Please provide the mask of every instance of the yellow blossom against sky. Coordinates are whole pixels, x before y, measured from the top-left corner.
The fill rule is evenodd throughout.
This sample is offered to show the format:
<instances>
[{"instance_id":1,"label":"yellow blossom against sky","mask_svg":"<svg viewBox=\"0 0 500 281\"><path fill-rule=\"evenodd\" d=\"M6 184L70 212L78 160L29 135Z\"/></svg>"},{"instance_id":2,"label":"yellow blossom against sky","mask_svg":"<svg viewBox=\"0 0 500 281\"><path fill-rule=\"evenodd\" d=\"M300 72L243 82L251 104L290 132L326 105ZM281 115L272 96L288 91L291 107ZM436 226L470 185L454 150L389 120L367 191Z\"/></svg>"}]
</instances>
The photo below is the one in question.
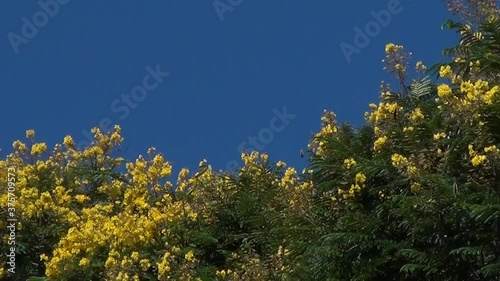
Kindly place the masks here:
<instances>
[{"instance_id":1,"label":"yellow blossom against sky","mask_svg":"<svg viewBox=\"0 0 500 281\"><path fill-rule=\"evenodd\" d=\"M369 105L364 131L352 129L337 123L335 112L325 110L321 119L321 127L308 144L314 160L329 165L327 170L318 165L300 171L282 161L274 161L270 155L256 151L241 153L242 167L235 176L223 171L214 171L207 160L201 160L194 171L181 167L179 173L173 174L173 164L152 147L132 161L125 160L118 153L124 140L119 125L109 132L93 129L94 144L79 150L70 135L66 136L52 148L38 140L35 130L26 130L27 141L17 140L12 144L14 152L0 162L0 168L13 167L16 171L17 210L19 217L18 229L29 239L28 247L45 267L45 275L54 280L70 280L82 274L89 278L102 271L102 278L109 280L140 280L146 276L166 280L197 280L197 268L202 266L207 253L199 249L200 241L213 241L218 239L195 236L208 229L225 230L220 227L228 218L223 211L249 194L259 194L253 206L260 206L256 213L268 212L280 221L289 217L310 219L316 200L327 199L329 209L337 210L345 206L355 206L370 196L381 202L407 190L417 195L430 187L419 176L447 167L451 154L462 153L458 159L479 179L500 162L500 148L487 137L491 134L483 112L500 102L499 87L481 79L463 81L447 66L439 70L441 78L457 78L437 85L435 96L428 98L428 103L420 103L407 97L397 96L388 90L383 92L378 103ZM288 249L284 238L278 245L273 245L273 255L265 259L254 252L239 249L226 254L234 260L229 268L212 268L212 275L221 278L261 278L287 270ZM379 175L368 169L370 165L385 168L384 173L391 173L405 183L404 188L389 190L373 189ZM453 138L466 126L470 137L465 145L455 146ZM390 44L386 48L388 55L403 51L402 46ZM35 241L39 235L46 235L45 245L38 250ZM2 188L8 185L6 175L0 175ZM1 192L0 201L8 202L7 192ZM327 184L318 183L317 177L328 178ZM9 236L3 235L3 246L7 245ZM234 211L239 214L249 211L243 208ZM447 125L429 129L440 122ZM348 140L357 151L344 144ZM196 241L190 241L189 235L198 237ZM329 180L333 173L337 178Z\"/></svg>"}]
</instances>

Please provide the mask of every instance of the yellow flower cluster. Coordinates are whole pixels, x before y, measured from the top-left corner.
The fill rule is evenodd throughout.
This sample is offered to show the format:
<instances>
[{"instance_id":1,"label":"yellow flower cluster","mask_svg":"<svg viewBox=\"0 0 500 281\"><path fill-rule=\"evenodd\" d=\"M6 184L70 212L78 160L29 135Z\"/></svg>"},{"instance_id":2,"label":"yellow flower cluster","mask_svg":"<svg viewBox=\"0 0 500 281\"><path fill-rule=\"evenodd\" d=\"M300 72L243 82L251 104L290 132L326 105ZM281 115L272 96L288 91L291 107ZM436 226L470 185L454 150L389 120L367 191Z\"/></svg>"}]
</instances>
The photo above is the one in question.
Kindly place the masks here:
<instances>
[{"instance_id":1,"label":"yellow flower cluster","mask_svg":"<svg viewBox=\"0 0 500 281\"><path fill-rule=\"evenodd\" d=\"M61 234L60 240L51 252L41 253L40 260L45 263L47 277L54 280L65 279L80 275L82 271L91 273L95 261L101 259L105 266L105 277L115 280L139 280L139 273L149 270L152 265L157 266L159 279L171 279L177 276L189 276L190 268L198 262L193 251L187 251L182 256L176 243L180 243L178 239L170 234L171 225L181 223L187 224L194 223L198 218L198 208L187 202L174 200L169 193L172 185L166 178L172 175L172 165L165 161L162 155L151 153L149 160L139 156L135 162L126 163L125 179L111 175L113 168L123 163L123 158L111 156L123 140L120 134L121 128L117 125L112 132L104 134L97 127L92 130L95 140L91 145L80 151L76 149L72 136L66 136L63 141L64 146L56 145L53 151L49 152L45 143L34 143L30 149L19 140L13 143L14 153L8 156L9 166L15 167L17 180L16 187L17 199L16 210L22 219L18 227L37 225L43 217L48 229L62 227L67 224L67 230ZM197 178L186 179L189 171L184 168L179 174L180 183L184 180L192 187L211 176L211 171L206 171ZM160 250L161 256L150 255L154 252L146 252L149 246ZM27 130L26 137L33 140L35 136L35 130ZM7 202L7 192L1 192L0 197L1 202ZM0 177L1 185L6 187L6 177ZM0 161L0 167L6 167L6 161ZM169 241L169 248L164 245L165 241ZM46 151L48 156L42 156Z\"/></svg>"},{"instance_id":2,"label":"yellow flower cluster","mask_svg":"<svg viewBox=\"0 0 500 281\"><path fill-rule=\"evenodd\" d=\"M447 99L448 98L452 95L452 91L449 85L445 84L443 84L438 86L438 96L443 99Z\"/></svg>"},{"instance_id":3,"label":"yellow flower cluster","mask_svg":"<svg viewBox=\"0 0 500 281\"><path fill-rule=\"evenodd\" d=\"M287 168L283 177L280 184L283 187L293 186L296 182L298 180L297 175L296 169L292 167L288 167L290 168Z\"/></svg>"},{"instance_id":4,"label":"yellow flower cluster","mask_svg":"<svg viewBox=\"0 0 500 281\"><path fill-rule=\"evenodd\" d=\"M477 167L483 164L488 160L492 162L496 160L500 159L500 150L496 145L492 145L488 146L483 149L485 154L480 154L475 150L474 149L472 144L471 143L468 147L469 155L471 158L471 164L475 167Z\"/></svg>"},{"instance_id":5,"label":"yellow flower cluster","mask_svg":"<svg viewBox=\"0 0 500 281\"><path fill-rule=\"evenodd\" d=\"M498 154L496 155L500 154L500 149L497 148L496 145L492 145L484 148L484 152L487 153Z\"/></svg>"},{"instance_id":6,"label":"yellow flower cluster","mask_svg":"<svg viewBox=\"0 0 500 281\"><path fill-rule=\"evenodd\" d=\"M446 66L441 66L439 73L439 76L443 78L449 78L449 79L453 78L453 72L450 66L448 65Z\"/></svg>"},{"instance_id":7,"label":"yellow flower cluster","mask_svg":"<svg viewBox=\"0 0 500 281\"><path fill-rule=\"evenodd\" d=\"M386 137L388 136L381 136L383 137L379 137L376 141L375 139L374 146L374 150L376 151L380 151L383 147L385 143L386 143L388 138Z\"/></svg>"},{"instance_id":8,"label":"yellow flower cluster","mask_svg":"<svg viewBox=\"0 0 500 281\"><path fill-rule=\"evenodd\" d=\"M34 156L36 156L46 151L47 149L47 145L44 143L34 143L31 150L31 154Z\"/></svg>"},{"instance_id":9,"label":"yellow flower cluster","mask_svg":"<svg viewBox=\"0 0 500 281\"><path fill-rule=\"evenodd\" d=\"M216 272L216 276L220 278L225 278L227 276L231 276L233 272L231 269L226 269L228 270L217 270Z\"/></svg>"},{"instance_id":10,"label":"yellow flower cluster","mask_svg":"<svg viewBox=\"0 0 500 281\"><path fill-rule=\"evenodd\" d=\"M401 170L406 172L408 176L412 177L415 176L418 171L417 167L407 158L399 154L396 153L391 156L392 165L397 168Z\"/></svg>"},{"instance_id":11,"label":"yellow flower cluster","mask_svg":"<svg viewBox=\"0 0 500 281\"><path fill-rule=\"evenodd\" d=\"M487 158L486 157L485 155L475 155L471 160L472 165L475 167L479 166L480 165L484 162L485 162Z\"/></svg>"},{"instance_id":12,"label":"yellow flower cluster","mask_svg":"<svg viewBox=\"0 0 500 281\"><path fill-rule=\"evenodd\" d=\"M474 110L483 105L490 105L496 102L499 97L500 87L496 86L490 87L488 82L480 79L474 82L468 81L461 81L459 89L460 91L454 94L450 86L446 84L438 85L438 96L443 100L446 105L449 105L456 110L463 111L468 111Z\"/></svg>"},{"instance_id":13,"label":"yellow flower cluster","mask_svg":"<svg viewBox=\"0 0 500 281\"><path fill-rule=\"evenodd\" d=\"M348 190L343 190L345 189L339 188L337 191L338 195L342 196L343 199L352 199L356 197L360 192L364 185L367 179L365 175L360 172L355 175L354 182L350 187ZM338 200L334 197L332 197L332 200L334 201Z\"/></svg>"},{"instance_id":14,"label":"yellow flower cluster","mask_svg":"<svg viewBox=\"0 0 500 281\"><path fill-rule=\"evenodd\" d=\"M410 119L414 122L415 122L419 121L424 120L425 116L422 112L420 108L417 108L411 112Z\"/></svg>"},{"instance_id":15,"label":"yellow flower cluster","mask_svg":"<svg viewBox=\"0 0 500 281\"><path fill-rule=\"evenodd\" d=\"M485 110L492 105L497 104L500 100L500 87L496 85L492 85L484 80L478 79L474 81L470 80L466 81L455 81L453 89L449 85L443 84L438 87L438 91L439 99L436 100L437 107L443 116L447 119L453 119L457 123L466 124L474 128L476 137L480 138L487 135L488 131L483 129L486 120L483 115ZM483 155L471 155L471 160L476 167L484 163L488 159ZM436 133L433 138L436 140L446 137L445 133ZM442 148L437 147L438 155L446 155L447 152L442 150Z\"/></svg>"},{"instance_id":16,"label":"yellow flower cluster","mask_svg":"<svg viewBox=\"0 0 500 281\"><path fill-rule=\"evenodd\" d=\"M330 111L324 110L323 115L321 118L322 126L320 132L316 133L312 141L308 144L308 148L313 151L314 155L320 156L324 155L324 148L325 150L323 138L328 137L332 137L336 135L338 131L336 120L336 114Z\"/></svg>"},{"instance_id":17,"label":"yellow flower cluster","mask_svg":"<svg viewBox=\"0 0 500 281\"><path fill-rule=\"evenodd\" d=\"M73 138L69 135L64 138L63 143L68 149L73 149L75 148L75 144Z\"/></svg>"},{"instance_id":18,"label":"yellow flower cluster","mask_svg":"<svg viewBox=\"0 0 500 281\"><path fill-rule=\"evenodd\" d=\"M403 128L403 132L407 132L410 133L414 131L414 127L410 126L409 127L405 127Z\"/></svg>"},{"instance_id":19,"label":"yellow flower cluster","mask_svg":"<svg viewBox=\"0 0 500 281\"><path fill-rule=\"evenodd\" d=\"M398 52L403 49L403 46L392 44L394 43L390 43L385 46L385 50L386 54L389 54Z\"/></svg>"},{"instance_id":20,"label":"yellow flower cluster","mask_svg":"<svg viewBox=\"0 0 500 281\"><path fill-rule=\"evenodd\" d=\"M35 137L35 131L32 129L28 130L26 132L26 138L31 139Z\"/></svg>"},{"instance_id":21,"label":"yellow flower cluster","mask_svg":"<svg viewBox=\"0 0 500 281\"><path fill-rule=\"evenodd\" d=\"M374 104L371 104L370 107L372 111L371 113L365 113L365 117L375 125L379 125L378 124L388 120L394 120L394 116L399 112L403 112L403 107L398 104L399 103L393 102L381 102L378 106Z\"/></svg>"},{"instance_id":22,"label":"yellow flower cluster","mask_svg":"<svg viewBox=\"0 0 500 281\"><path fill-rule=\"evenodd\" d=\"M344 162L344 166L348 169L349 169L353 166L356 165L356 161L352 158L347 158L349 159L345 159Z\"/></svg>"},{"instance_id":23,"label":"yellow flower cluster","mask_svg":"<svg viewBox=\"0 0 500 281\"><path fill-rule=\"evenodd\" d=\"M323 116L321 117L322 125L323 125L320 134L327 135L331 135L336 133L337 132L336 123L336 117L335 113L325 110L324 109Z\"/></svg>"},{"instance_id":24,"label":"yellow flower cluster","mask_svg":"<svg viewBox=\"0 0 500 281\"><path fill-rule=\"evenodd\" d=\"M446 133L442 132L434 134L433 139L435 140L439 140L446 137Z\"/></svg>"},{"instance_id":25,"label":"yellow flower cluster","mask_svg":"<svg viewBox=\"0 0 500 281\"><path fill-rule=\"evenodd\" d=\"M278 250L277 255L282 256L280 255L284 255L286 256L290 254L289 250L285 248L281 245L278 248Z\"/></svg>"}]
</instances>

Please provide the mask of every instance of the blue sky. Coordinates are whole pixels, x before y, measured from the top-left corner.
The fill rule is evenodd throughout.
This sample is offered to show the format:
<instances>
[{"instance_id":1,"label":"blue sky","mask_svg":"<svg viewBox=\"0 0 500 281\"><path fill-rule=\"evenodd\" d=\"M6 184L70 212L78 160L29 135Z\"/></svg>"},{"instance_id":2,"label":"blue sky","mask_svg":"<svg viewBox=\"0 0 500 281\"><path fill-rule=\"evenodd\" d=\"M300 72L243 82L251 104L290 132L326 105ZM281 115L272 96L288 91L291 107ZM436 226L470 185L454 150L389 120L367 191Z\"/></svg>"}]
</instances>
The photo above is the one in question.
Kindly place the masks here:
<instances>
[{"instance_id":1,"label":"blue sky","mask_svg":"<svg viewBox=\"0 0 500 281\"><path fill-rule=\"evenodd\" d=\"M318 131L323 109L334 110L340 120L361 124L369 102L377 102L380 82L390 77L381 69L385 43L391 42L404 45L406 49L413 52L414 62L421 60L428 65L445 60L441 55L442 48L454 46L456 37L452 31L441 30L441 24L450 16L442 1L382 0L326 1L259 1L237 0L203 1L107 1L44 0L37 1L3 1L0 5L1 30L0 47L0 90L3 106L0 112L0 146L4 158L14 140L23 139L26 129L36 129L38 140L48 142L51 147L69 133L79 142L86 140L85 132L103 121L122 125L127 158L132 159L154 145L177 169L181 167L195 168L200 160L206 158L215 169L226 169L233 159L239 161L238 149L244 141L251 150L248 138L254 136L258 142L258 150L269 153L272 161L282 160L301 170L306 161L298 156L300 149L305 148L312 132ZM375 27L372 23L369 41L347 60L340 47L342 42L355 47L356 26L363 30L374 18L374 13L391 15Z\"/></svg>"}]
</instances>

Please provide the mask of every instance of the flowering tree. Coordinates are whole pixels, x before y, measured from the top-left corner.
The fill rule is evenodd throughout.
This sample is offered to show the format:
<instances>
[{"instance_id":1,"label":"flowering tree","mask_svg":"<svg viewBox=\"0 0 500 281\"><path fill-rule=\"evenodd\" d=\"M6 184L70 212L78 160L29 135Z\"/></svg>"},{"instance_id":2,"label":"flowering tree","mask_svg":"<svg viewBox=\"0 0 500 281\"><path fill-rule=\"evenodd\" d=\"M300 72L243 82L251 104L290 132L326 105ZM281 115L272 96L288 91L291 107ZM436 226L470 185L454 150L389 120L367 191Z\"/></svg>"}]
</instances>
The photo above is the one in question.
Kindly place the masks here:
<instances>
[{"instance_id":1,"label":"flowering tree","mask_svg":"<svg viewBox=\"0 0 500 281\"><path fill-rule=\"evenodd\" d=\"M378 104L370 104L365 124L359 128L337 123L335 113L325 110L321 122L321 130L312 136L309 146L311 157L309 167L300 172L280 161L274 163L268 155L255 152L241 153L243 167L236 171L213 171L206 161L201 161L196 172L183 168L173 180L172 165L152 147L132 162L121 158L121 130L118 125L109 133L93 128L94 142L84 149L77 149L70 135L52 149L37 140L34 130L26 131L26 140L13 142L13 152L0 162L0 185L2 249L14 249L15 269L8 264L13 259L7 255L1 255L0 277L6 280L142 280L481 280L500 280L500 98L498 56L499 21L493 12L473 30L466 22L449 26L462 32L462 40L451 54L455 61L436 65L429 70L438 73L437 81L426 76L427 67L421 62L411 63L411 55L401 46L393 43L386 45L385 69L400 82L396 90L383 83ZM489 11L488 1L468 1ZM449 7L459 7L456 0Z\"/></svg>"}]
</instances>

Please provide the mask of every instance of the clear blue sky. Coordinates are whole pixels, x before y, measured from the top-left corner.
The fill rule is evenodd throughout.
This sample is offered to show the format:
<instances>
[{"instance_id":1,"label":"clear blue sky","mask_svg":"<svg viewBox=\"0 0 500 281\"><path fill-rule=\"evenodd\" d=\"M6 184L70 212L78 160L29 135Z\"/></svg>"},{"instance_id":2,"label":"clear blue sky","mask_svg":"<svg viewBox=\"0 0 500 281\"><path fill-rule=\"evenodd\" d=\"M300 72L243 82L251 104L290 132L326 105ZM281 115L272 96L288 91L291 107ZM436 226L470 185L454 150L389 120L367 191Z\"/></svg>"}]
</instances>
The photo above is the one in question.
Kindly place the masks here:
<instances>
[{"instance_id":1,"label":"clear blue sky","mask_svg":"<svg viewBox=\"0 0 500 281\"><path fill-rule=\"evenodd\" d=\"M272 161L282 160L301 169L306 162L298 156L300 149L305 148L312 132L318 130L323 109L335 110L339 119L361 124L369 102L377 102L380 81L389 79L382 69L385 43L392 42L403 45L427 65L442 61L441 50L455 44L455 33L439 28L449 16L442 1L421 1L401 0L398 6L392 6L391 19L378 30L374 28L370 42L347 60L339 46L343 42L354 46L355 26L363 30L374 17L371 11L388 10L388 5L398 5L396 0L384 1L361 0L351 1L256 1L242 0L198 1L47 1L46 11L35 1L1 1L0 6L1 30L0 47L0 91L2 98L0 141L2 157L11 150L11 143L17 139L24 139L25 129L35 129L39 140L47 141L51 147L69 133L78 141L86 140L83 130L88 130L106 118L121 125L128 149L125 157L134 158L154 145L178 169L182 167L195 168L200 160L206 158L215 169L225 169L230 160L239 160L238 146L253 135L262 146L258 134L268 142L259 150L269 152ZM276 110L282 113L284 106L293 117L284 127L282 120L275 118ZM161 72L169 72L167 77L149 75L158 65ZM131 97L132 90L140 101L122 101L122 95ZM143 93L144 85L151 90Z\"/></svg>"}]
</instances>

